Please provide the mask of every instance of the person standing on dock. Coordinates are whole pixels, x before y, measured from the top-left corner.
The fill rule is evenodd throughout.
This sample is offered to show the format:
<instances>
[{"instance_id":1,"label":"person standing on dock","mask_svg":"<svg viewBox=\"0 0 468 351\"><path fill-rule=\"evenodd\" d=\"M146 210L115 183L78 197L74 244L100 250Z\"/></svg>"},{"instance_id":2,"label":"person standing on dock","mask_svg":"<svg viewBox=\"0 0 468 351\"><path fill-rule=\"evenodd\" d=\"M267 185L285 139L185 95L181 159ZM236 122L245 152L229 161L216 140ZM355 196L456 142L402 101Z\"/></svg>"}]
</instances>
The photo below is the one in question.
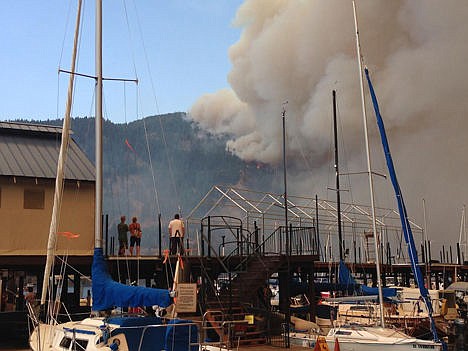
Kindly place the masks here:
<instances>
[{"instance_id":1,"label":"person standing on dock","mask_svg":"<svg viewBox=\"0 0 468 351\"><path fill-rule=\"evenodd\" d=\"M174 255L178 253L182 256L184 253L183 244L183 240L185 232L185 229L183 221L180 218L179 214L175 214L173 220L171 220L168 227L170 236L170 255Z\"/></svg>"},{"instance_id":2,"label":"person standing on dock","mask_svg":"<svg viewBox=\"0 0 468 351\"><path fill-rule=\"evenodd\" d=\"M119 247L119 256L124 256L126 255L126 251L128 248L128 239L127 232L129 231L129 227L128 226L125 222L126 221L126 217L125 216L121 216L121 221L117 226L118 233Z\"/></svg>"},{"instance_id":3,"label":"person standing on dock","mask_svg":"<svg viewBox=\"0 0 468 351\"><path fill-rule=\"evenodd\" d=\"M131 234L130 241L130 256L133 256L133 248L136 244L136 256L140 257L140 246L142 233L140 223L137 222L137 217L132 217L132 222L129 226L129 230Z\"/></svg>"}]
</instances>

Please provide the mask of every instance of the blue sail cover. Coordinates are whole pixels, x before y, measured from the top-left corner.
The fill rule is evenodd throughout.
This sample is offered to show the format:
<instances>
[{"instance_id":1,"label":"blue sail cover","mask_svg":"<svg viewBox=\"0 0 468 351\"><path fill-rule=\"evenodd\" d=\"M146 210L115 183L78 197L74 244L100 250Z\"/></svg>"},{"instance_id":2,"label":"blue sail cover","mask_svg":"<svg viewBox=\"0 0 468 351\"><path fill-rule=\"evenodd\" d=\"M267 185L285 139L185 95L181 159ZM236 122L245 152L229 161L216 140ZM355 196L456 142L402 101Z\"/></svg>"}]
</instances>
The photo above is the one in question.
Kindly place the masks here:
<instances>
[{"instance_id":1,"label":"blue sail cover","mask_svg":"<svg viewBox=\"0 0 468 351\"><path fill-rule=\"evenodd\" d=\"M128 286L117 282L112 279L108 272L106 264L104 260L102 248L95 248L92 269L92 280L93 310L97 311L101 311L117 307L140 307L157 305L161 307L168 307L171 303L171 299L168 290L149 288L137 286Z\"/></svg>"},{"instance_id":2,"label":"blue sail cover","mask_svg":"<svg viewBox=\"0 0 468 351\"><path fill-rule=\"evenodd\" d=\"M378 288L368 287L364 285L358 284L352 276L349 270L346 266L343 261L340 261L339 268L339 283L345 285L350 286L354 286L356 291L360 292L363 295L371 296L372 295L378 295ZM388 298L396 296L397 292L396 288L382 288L383 298Z\"/></svg>"},{"instance_id":3,"label":"blue sail cover","mask_svg":"<svg viewBox=\"0 0 468 351\"><path fill-rule=\"evenodd\" d=\"M378 127L380 134L387 165L392 184L394 189L398 205L399 214L406 243L408 247L408 251L411 263L412 270L418 285L421 295L424 299L431 323L431 329L435 341L440 341L437 332L434 321L432 316L433 310L427 288L425 287L423 277L420 269L418 265L418 259L417 252L403 197L397 178L387 138L383 120L381 116L377 100L369 74L368 69L365 67L365 73L369 88L373 104Z\"/></svg>"}]
</instances>

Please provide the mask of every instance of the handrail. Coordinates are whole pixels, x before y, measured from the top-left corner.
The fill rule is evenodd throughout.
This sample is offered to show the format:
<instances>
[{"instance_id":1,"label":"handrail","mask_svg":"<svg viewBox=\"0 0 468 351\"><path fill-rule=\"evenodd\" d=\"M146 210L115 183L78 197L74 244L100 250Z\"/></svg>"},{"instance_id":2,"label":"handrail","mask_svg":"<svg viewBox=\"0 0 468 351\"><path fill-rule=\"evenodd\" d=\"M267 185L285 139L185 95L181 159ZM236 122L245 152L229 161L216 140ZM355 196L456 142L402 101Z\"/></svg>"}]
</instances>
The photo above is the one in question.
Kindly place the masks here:
<instances>
[{"instance_id":1,"label":"handrail","mask_svg":"<svg viewBox=\"0 0 468 351\"><path fill-rule=\"evenodd\" d=\"M202 221L202 227L200 233L200 240L202 244L202 254L207 246L211 257L220 263L221 269L214 278L204 269L202 273L211 281L213 287L214 280L221 279L221 274L225 274L225 279L228 291L232 294L233 282L240 272L247 270L251 261L255 260L255 266L263 265L265 269L271 269L271 264L266 261L265 256L276 256L317 255L318 251L317 235L315 227L298 227L290 225L287 232L285 226L280 226L260 242L258 237L259 229L256 225L254 231L250 231L242 226L242 221L233 217L225 216L205 217ZM220 299L221 294L214 288L210 296ZM224 235L221 244L219 233L221 230L229 237L226 241ZM288 253L285 248L286 234L290 243ZM227 304L231 305L233 296L229 295ZM212 236L215 232L219 236Z\"/></svg>"}]
</instances>

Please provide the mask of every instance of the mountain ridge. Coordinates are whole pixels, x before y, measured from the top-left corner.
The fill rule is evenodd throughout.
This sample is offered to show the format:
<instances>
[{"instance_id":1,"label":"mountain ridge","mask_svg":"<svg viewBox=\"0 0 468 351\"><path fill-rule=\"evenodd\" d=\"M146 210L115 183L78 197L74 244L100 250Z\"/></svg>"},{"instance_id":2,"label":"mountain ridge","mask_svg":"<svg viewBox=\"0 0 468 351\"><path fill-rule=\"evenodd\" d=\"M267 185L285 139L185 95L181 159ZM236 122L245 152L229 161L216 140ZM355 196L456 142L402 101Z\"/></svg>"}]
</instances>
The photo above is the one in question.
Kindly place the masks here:
<instances>
[{"instance_id":1,"label":"mountain ridge","mask_svg":"<svg viewBox=\"0 0 468 351\"><path fill-rule=\"evenodd\" d=\"M108 120L103 120L103 212L110 215L111 228L117 222L120 215L124 214L129 218L136 215L144 227L146 222L155 222L160 213L166 222L175 213L187 214L214 185L221 184L266 191L270 191L278 185L276 169L267 165L251 162L245 162L225 149L228 136L214 136L199 128L194 122L187 119L185 113L177 112L168 114L152 116L127 123L118 124ZM95 117L76 117L71 120L72 137L93 163L95 159ZM64 123L62 119L41 121L28 121L28 123L44 124L60 126Z\"/></svg>"}]
</instances>

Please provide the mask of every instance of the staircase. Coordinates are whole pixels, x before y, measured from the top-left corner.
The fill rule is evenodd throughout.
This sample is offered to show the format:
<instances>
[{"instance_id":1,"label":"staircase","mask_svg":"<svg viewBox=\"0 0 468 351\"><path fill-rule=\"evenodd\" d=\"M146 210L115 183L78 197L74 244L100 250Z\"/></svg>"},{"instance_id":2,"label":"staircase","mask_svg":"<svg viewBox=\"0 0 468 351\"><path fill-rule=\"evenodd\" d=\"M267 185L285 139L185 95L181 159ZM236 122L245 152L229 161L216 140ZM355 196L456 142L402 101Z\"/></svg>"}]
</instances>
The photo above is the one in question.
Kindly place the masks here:
<instances>
[{"instance_id":1,"label":"staircase","mask_svg":"<svg viewBox=\"0 0 468 351\"><path fill-rule=\"evenodd\" d=\"M267 280L273 272L277 272L281 264L281 256L269 256L251 255L240 265L243 269L237 268L235 273L231 273L235 277L222 289L217 294L213 294L207 297L205 319L211 326L212 331L215 332L220 341L228 347L236 347L240 345L257 345L267 343L267 323L266 318L255 312L259 310L259 290L263 288ZM261 304L260 308L266 312L265 306Z\"/></svg>"}]
</instances>

